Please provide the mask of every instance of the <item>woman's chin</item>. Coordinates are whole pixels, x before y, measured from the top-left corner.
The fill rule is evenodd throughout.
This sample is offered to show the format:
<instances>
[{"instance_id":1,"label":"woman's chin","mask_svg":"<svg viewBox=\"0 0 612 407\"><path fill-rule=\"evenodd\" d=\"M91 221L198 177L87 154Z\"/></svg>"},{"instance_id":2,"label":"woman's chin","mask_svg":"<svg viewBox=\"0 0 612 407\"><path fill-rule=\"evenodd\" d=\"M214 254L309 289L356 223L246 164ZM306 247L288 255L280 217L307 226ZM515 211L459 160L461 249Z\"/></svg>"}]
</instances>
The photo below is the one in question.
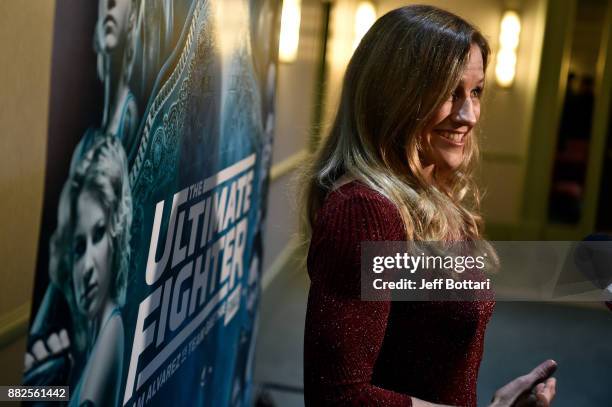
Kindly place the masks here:
<instances>
[{"instance_id":1,"label":"woman's chin","mask_svg":"<svg viewBox=\"0 0 612 407\"><path fill-rule=\"evenodd\" d=\"M457 171L461 166L463 162L463 155L455 157L445 157L445 159L439 161L438 166L438 172L442 174L449 175Z\"/></svg>"},{"instance_id":2,"label":"woman's chin","mask_svg":"<svg viewBox=\"0 0 612 407\"><path fill-rule=\"evenodd\" d=\"M117 46L119 42L119 40L118 36L114 33L108 33L104 35L104 40L103 44L105 53L109 53L112 52Z\"/></svg>"},{"instance_id":3,"label":"woman's chin","mask_svg":"<svg viewBox=\"0 0 612 407\"><path fill-rule=\"evenodd\" d=\"M84 317L91 320L91 319L95 319L99 314L101 310L100 302L96 299L91 302L92 303L87 304L83 304L80 308L82 313Z\"/></svg>"}]
</instances>

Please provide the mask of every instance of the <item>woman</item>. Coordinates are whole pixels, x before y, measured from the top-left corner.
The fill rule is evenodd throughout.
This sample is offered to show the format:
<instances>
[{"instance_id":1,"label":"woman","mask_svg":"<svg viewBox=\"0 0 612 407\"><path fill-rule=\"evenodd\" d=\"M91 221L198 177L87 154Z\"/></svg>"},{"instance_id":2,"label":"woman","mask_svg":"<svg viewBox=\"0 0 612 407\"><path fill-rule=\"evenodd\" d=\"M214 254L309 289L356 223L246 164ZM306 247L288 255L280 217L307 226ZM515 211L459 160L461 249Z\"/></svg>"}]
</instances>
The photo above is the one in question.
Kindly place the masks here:
<instances>
[{"instance_id":1,"label":"woman","mask_svg":"<svg viewBox=\"0 0 612 407\"><path fill-rule=\"evenodd\" d=\"M58 208L58 226L51 239L50 248L50 275L52 283L63 292L72 313L73 329L72 352L76 361L71 373L71 405L116 405L119 401L118 394L122 372L123 358L124 330L120 309L124 304L130 253L129 242L132 207L125 153L120 140L113 136L105 136L98 134L94 139L83 139L75 151L70 174L63 188ZM34 355L30 368L44 364L47 360ZM46 357L51 358L56 354L47 340L47 346L51 350Z\"/></svg>"},{"instance_id":2,"label":"woman","mask_svg":"<svg viewBox=\"0 0 612 407\"><path fill-rule=\"evenodd\" d=\"M476 405L476 380L482 355L484 332L494 306L492 302L412 302L360 301L360 242L365 241L468 241L481 239L482 220L478 213L479 194L472 176L478 153L478 143L473 129L478 120L489 52L487 41L477 29L451 13L430 6L410 6L391 11L376 22L360 43L347 67L339 109L328 138L324 140L308 174L303 198L304 228L309 243L308 270L311 281L306 320L304 362L306 404L314 406L341 405L386 406ZM549 377L555 369L554 361L546 361L529 374L511 382L496 393L491 405L549 405L555 393L555 380Z\"/></svg>"},{"instance_id":3,"label":"woman","mask_svg":"<svg viewBox=\"0 0 612 407\"><path fill-rule=\"evenodd\" d=\"M139 124L139 114L136 99L130 88L132 73L134 66L138 41L138 25L140 4L140 0L98 0L98 19L94 33L94 47L97 57L97 64L98 76L104 86L104 103L101 128L104 133L111 134L121 139L126 147L132 146Z\"/></svg>"},{"instance_id":4,"label":"woman","mask_svg":"<svg viewBox=\"0 0 612 407\"><path fill-rule=\"evenodd\" d=\"M60 201L58 227L52 239L52 253L61 258L56 267L50 270L52 281L62 289L73 312L74 334L77 350L86 355L86 362L77 384L71 393L71 402L75 404L117 405L122 370L124 331L120 308L124 305L129 261L129 234L131 222L131 194L128 181L127 162L120 140L113 136L99 136L77 161L73 172L64 187Z\"/></svg>"}]
</instances>

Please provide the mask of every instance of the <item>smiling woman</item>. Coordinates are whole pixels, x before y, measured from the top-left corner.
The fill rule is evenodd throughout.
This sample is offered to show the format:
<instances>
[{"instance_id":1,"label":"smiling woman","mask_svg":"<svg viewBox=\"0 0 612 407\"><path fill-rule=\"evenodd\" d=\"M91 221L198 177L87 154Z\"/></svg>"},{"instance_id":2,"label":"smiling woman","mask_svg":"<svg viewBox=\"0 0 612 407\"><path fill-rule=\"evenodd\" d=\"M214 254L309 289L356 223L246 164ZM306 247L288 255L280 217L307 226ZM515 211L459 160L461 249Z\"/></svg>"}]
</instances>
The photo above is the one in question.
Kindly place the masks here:
<instances>
[{"instance_id":1,"label":"smiling woman","mask_svg":"<svg viewBox=\"0 0 612 407\"><path fill-rule=\"evenodd\" d=\"M360 301L361 242L366 241L402 241L449 242L481 240L483 224L479 211L480 194L472 176L478 159L478 138L474 131L480 115L480 101L490 49L483 35L472 25L452 13L430 6L411 6L393 10L379 19L363 38L347 68L338 112L328 137L324 140L303 178L302 225L304 240L309 246L307 265L311 281L306 318L304 350L305 401L308 406L378 405L389 406L476 405L476 381L482 355L485 329L494 307L494 301L450 302L392 302L387 292L377 301ZM504 385L494 396L492 406L548 406L555 394L554 361L546 361L528 375ZM479 244L492 260L497 254L486 241ZM486 277L474 269L482 282Z\"/></svg>"},{"instance_id":2,"label":"smiling woman","mask_svg":"<svg viewBox=\"0 0 612 407\"><path fill-rule=\"evenodd\" d=\"M484 70L483 55L478 45L472 43L467 64L457 87L443 104L437 110L429 125L423 131L425 146L423 157L423 171L429 178L430 182L435 182L432 178L434 168L439 179L442 183L444 179L451 177L453 172L459 168L464 160L464 148L473 129L480 117L480 98L484 88Z\"/></svg>"}]
</instances>

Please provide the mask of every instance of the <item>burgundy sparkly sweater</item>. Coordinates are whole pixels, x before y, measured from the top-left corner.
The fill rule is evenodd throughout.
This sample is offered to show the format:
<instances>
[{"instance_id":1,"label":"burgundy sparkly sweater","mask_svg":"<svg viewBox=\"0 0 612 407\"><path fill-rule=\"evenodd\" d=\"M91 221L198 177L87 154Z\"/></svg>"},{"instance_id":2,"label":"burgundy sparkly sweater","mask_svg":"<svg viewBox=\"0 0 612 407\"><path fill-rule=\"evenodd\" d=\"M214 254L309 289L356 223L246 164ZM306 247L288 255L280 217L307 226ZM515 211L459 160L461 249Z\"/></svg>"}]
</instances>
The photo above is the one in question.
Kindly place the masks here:
<instances>
[{"instance_id":1,"label":"burgundy sparkly sweater","mask_svg":"<svg viewBox=\"0 0 612 407\"><path fill-rule=\"evenodd\" d=\"M305 402L307 406L412 406L411 396L430 402L458 406L476 406L476 383L483 350L485 328L494 307L494 302L416 302L360 301L360 241L398 241L406 239L399 212L389 200L362 184L354 181L344 185L329 194L318 214L315 222L307 262L311 285L309 294L305 329L304 362Z\"/></svg>"}]
</instances>

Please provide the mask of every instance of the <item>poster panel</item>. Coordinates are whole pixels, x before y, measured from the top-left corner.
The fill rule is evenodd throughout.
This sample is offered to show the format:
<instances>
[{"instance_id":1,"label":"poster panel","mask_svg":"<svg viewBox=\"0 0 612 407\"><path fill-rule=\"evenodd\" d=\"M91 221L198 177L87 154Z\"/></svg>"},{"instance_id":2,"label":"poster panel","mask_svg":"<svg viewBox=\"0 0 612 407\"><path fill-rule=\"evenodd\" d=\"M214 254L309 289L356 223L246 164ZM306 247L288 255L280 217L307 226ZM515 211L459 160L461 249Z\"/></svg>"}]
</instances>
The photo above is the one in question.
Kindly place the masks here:
<instances>
[{"instance_id":1,"label":"poster panel","mask_svg":"<svg viewBox=\"0 0 612 407\"><path fill-rule=\"evenodd\" d=\"M23 382L27 385L69 385L71 405L101 406L188 405L221 406L250 406L262 252L262 236L273 133L279 1L267 0L100 0L96 3L77 0L57 0L55 19L46 181L33 304Z\"/></svg>"}]
</instances>

